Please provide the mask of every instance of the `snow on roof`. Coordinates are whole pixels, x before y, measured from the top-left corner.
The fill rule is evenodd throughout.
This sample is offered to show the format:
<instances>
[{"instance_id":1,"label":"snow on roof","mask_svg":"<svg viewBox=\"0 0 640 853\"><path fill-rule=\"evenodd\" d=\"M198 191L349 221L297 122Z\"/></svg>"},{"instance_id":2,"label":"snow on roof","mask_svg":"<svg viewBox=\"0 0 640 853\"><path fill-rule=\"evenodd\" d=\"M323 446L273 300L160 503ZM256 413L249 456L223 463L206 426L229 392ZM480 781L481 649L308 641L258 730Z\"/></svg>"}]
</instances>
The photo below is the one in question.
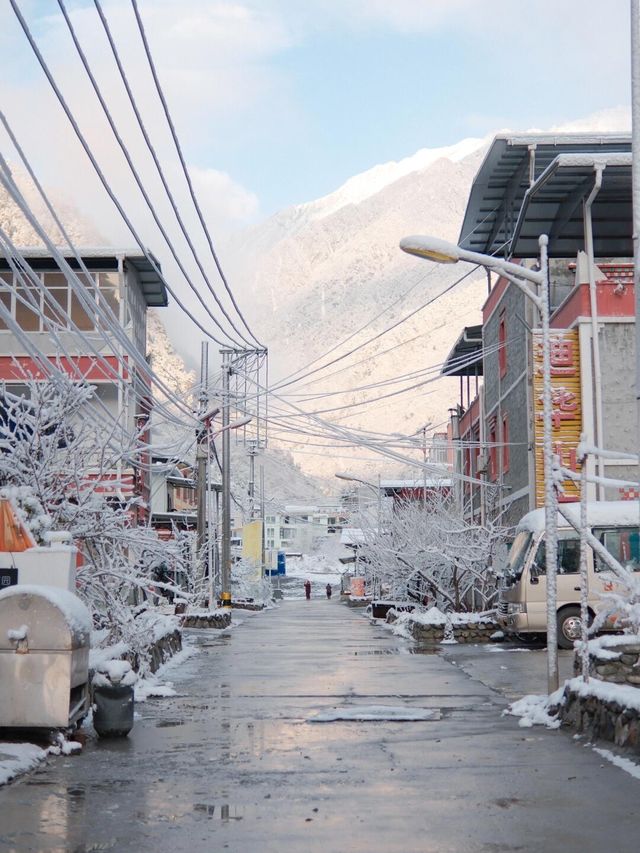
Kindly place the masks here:
<instances>
[{"instance_id":1,"label":"snow on roof","mask_svg":"<svg viewBox=\"0 0 640 853\"><path fill-rule=\"evenodd\" d=\"M587 517L590 525L640 526L640 501L603 501L601 502L587 502ZM545 511L543 507L530 512L523 517L519 523L517 529L538 533L545 529ZM580 517L580 504L576 502L563 505L563 511L578 524ZM568 527L567 521L558 513L558 524L562 527Z\"/></svg>"},{"instance_id":2,"label":"snow on roof","mask_svg":"<svg viewBox=\"0 0 640 853\"><path fill-rule=\"evenodd\" d=\"M396 480L380 480L380 486L383 489L419 489L426 485L427 488L441 488L451 486L452 480L447 477L441 477L436 479L432 478L428 478L427 480L421 479L404 480L400 479Z\"/></svg>"},{"instance_id":3,"label":"snow on roof","mask_svg":"<svg viewBox=\"0 0 640 853\"><path fill-rule=\"evenodd\" d=\"M365 536L364 531L360 528L342 528L340 539L340 544L347 545L355 545L365 543Z\"/></svg>"}]
</instances>

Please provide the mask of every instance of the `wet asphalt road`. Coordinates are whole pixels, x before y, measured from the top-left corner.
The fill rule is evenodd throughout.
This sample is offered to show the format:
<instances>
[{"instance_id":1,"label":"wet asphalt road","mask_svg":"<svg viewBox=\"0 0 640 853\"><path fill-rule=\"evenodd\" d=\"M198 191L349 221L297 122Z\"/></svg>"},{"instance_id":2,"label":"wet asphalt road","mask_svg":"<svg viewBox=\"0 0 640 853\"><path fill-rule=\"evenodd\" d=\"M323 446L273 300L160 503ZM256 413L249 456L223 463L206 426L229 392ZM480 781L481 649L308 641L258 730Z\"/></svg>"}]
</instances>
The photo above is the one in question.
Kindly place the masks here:
<instances>
[{"instance_id":1,"label":"wet asphalt road","mask_svg":"<svg viewBox=\"0 0 640 853\"><path fill-rule=\"evenodd\" d=\"M638 845L640 782L606 762L566 732L519 728L516 719L500 716L506 701L501 690L538 689L545 683L542 653L515 654L452 646L442 654L412 654L410 645L335 601L285 602L276 610L252 616L231 633L191 632L201 651L169 675L181 695L138 705L141 716L129 738L121 742L89 741L80 756L52 759L34 773L0 791L0 850L5 851L234 851L410 853L464 853L514 851L637 851ZM309 723L307 719L320 709L344 704L404 705L441 710L441 720L427 722Z\"/></svg>"}]
</instances>

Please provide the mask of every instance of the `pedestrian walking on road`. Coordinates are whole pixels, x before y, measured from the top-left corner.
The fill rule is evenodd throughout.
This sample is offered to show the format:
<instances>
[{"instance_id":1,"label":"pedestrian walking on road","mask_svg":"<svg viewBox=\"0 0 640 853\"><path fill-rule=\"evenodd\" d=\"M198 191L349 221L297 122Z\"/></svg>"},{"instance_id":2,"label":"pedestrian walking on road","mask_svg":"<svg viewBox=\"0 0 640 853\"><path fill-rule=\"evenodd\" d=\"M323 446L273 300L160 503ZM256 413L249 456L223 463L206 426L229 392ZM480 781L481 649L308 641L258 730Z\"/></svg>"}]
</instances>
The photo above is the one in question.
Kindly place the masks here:
<instances>
[{"instance_id":1,"label":"pedestrian walking on road","mask_svg":"<svg viewBox=\"0 0 640 853\"><path fill-rule=\"evenodd\" d=\"M326 593L327 599L331 599L332 593L332 588L330 583L327 583L326 588Z\"/></svg>"},{"instance_id":2,"label":"pedestrian walking on road","mask_svg":"<svg viewBox=\"0 0 640 853\"><path fill-rule=\"evenodd\" d=\"M311 582L307 579L304 584L305 594L306 599L310 601L311 595Z\"/></svg>"}]
</instances>

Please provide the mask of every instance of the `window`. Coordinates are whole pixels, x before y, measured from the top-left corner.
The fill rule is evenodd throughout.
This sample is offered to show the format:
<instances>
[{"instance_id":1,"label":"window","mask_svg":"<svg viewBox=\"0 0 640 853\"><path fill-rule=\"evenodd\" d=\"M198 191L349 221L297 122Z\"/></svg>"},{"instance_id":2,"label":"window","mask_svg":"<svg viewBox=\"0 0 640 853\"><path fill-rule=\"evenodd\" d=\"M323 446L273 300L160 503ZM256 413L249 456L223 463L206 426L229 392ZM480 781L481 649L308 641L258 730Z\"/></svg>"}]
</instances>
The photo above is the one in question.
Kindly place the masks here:
<instances>
[{"instance_id":1,"label":"window","mask_svg":"<svg viewBox=\"0 0 640 853\"><path fill-rule=\"evenodd\" d=\"M505 308L500 313L499 317L498 338L499 347L498 354L500 378L505 376L507 369L506 334L506 325Z\"/></svg>"},{"instance_id":2,"label":"window","mask_svg":"<svg viewBox=\"0 0 640 853\"><path fill-rule=\"evenodd\" d=\"M576 531L558 531L558 574L578 574L580 566L580 541ZM546 574L546 549L544 539L539 544L533 566L534 571L533 576Z\"/></svg>"},{"instance_id":3,"label":"window","mask_svg":"<svg viewBox=\"0 0 640 853\"><path fill-rule=\"evenodd\" d=\"M496 419L494 418L490 421L489 442L489 473L490 479L496 481L498 472L497 467L497 430Z\"/></svg>"},{"instance_id":4,"label":"window","mask_svg":"<svg viewBox=\"0 0 640 853\"><path fill-rule=\"evenodd\" d=\"M632 571L640 571L640 533L638 527L626 527L624 528L594 529L593 534L613 557L625 568ZM611 571L603 559L596 555L595 560L595 571Z\"/></svg>"},{"instance_id":5,"label":"window","mask_svg":"<svg viewBox=\"0 0 640 853\"><path fill-rule=\"evenodd\" d=\"M504 414L502 418L502 440L503 444L502 451L502 470L504 474L509 471L510 458L509 435L509 428L508 415Z\"/></svg>"}]
</instances>

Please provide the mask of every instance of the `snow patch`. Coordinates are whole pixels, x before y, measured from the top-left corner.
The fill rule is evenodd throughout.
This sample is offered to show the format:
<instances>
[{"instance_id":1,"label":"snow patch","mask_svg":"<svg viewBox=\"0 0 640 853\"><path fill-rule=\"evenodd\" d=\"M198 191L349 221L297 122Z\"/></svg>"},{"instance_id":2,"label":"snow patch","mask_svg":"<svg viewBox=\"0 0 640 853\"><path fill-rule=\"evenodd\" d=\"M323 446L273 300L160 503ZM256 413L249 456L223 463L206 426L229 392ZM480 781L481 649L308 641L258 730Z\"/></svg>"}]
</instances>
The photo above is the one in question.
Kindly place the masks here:
<instances>
[{"instance_id":1,"label":"snow patch","mask_svg":"<svg viewBox=\"0 0 640 853\"><path fill-rule=\"evenodd\" d=\"M93 685L98 687L121 686L132 686L136 683L137 679L136 673L132 670L130 663L125 660L117 659L108 661L102 664L93 679Z\"/></svg>"},{"instance_id":2,"label":"snow patch","mask_svg":"<svg viewBox=\"0 0 640 853\"><path fill-rule=\"evenodd\" d=\"M187 645L164 664L158 668L155 674L136 682L134 690L134 698L136 702L143 702L150 698L166 698L178 695L171 681L161 681L169 670L179 668L187 660L198 652L197 646Z\"/></svg>"},{"instance_id":3,"label":"snow patch","mask_svg":"<svg viewBox=\"0 0 640 853\"><path fill-rule=\"evenodd\" d=\"M550 708L558 705L562 698L564 688L560 689L551 695L542 695L530 694L511 704L502 712L503 716L508 715L519 717L519 726L528 728L537 725L543 725L551 729L556 729L560 727L561 721L549 713Z\"/></svg>"},{"instance_id":4,"label":"snow patch","mask_svg":"<svg viewBox=\"0 0 640 853\"><path fill-rule=\"evenodd\" d=\"M640 766L629 759L619 756L608 750L600 748L593 747L593 751L600 755L614 765L622 769L636 779L640 779Z\"/></svg>"},{"instance_id":5,"label":"snow patch","mask_svg":"<svg viewBox=\"0 0 640 853\"><path fill-rule=\"evenodd\" d=\"M33 768L46 757L47 751L33 744L27 743L12 743L0 742L0 787L17 776Z\"/></svg>"}]
</instances>

